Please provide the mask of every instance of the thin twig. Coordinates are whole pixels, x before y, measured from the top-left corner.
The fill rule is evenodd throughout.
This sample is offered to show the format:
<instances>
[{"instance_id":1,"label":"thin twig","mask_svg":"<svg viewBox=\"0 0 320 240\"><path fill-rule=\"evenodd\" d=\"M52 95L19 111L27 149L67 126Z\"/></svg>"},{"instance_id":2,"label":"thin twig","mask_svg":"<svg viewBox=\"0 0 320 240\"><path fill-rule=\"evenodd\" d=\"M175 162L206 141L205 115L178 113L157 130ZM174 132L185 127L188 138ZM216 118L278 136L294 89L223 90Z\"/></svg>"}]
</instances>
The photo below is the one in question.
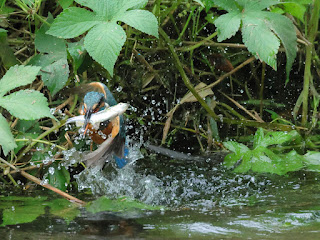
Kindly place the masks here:
<instances>
[{"instance_id":1,"label":"thin twig","mask_svg":"<svg viewBox=\"0 0 320 240\"><path fill-rule=\"evenodd\" d=\"M18 171L21 175L37 184L42 186L48 189L57 193L65 198L70 201L73 202L77 203L81 205L85 205L86 203L81 200L70 195L54 187L49 184L45 183L39 179L33 176L22 170L20 170L13 165L8 162L0 157L0 161L2 162L13 169Z\"/></svg>"}]
</instances>

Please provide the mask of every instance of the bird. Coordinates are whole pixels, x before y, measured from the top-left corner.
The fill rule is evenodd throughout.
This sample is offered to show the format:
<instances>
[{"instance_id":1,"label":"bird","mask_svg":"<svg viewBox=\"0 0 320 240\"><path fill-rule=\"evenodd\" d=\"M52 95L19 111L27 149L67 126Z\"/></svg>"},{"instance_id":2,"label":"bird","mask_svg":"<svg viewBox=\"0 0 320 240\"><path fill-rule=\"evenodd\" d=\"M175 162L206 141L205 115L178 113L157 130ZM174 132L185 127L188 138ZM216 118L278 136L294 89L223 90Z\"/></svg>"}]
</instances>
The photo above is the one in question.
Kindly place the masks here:
<instances>
[{"instance_id":1,"label":"bird","mask_svg":"<svg viewBox=\"0 0 320 240\"><path fill-rule=\"evenodd\" d=\"M122 115L117 116L109 121L100 122L97 130L90 122L91 117L94 114L109 108L118 104L113 95L107 86L100 82L91 82L83 87L86 91L83 101L82 107L80 110L80 114L84 115L84 136L88 132L89 136L93 142L100 145L97 150L91 152L84 157L87 167L97 167L102 169L104 166L106 161L113 157L118 167L123 168L127 163L126 157L128 154L128 150L125 146L125 140L126 136L124 119Z\"/></svg>"}]
</instances>

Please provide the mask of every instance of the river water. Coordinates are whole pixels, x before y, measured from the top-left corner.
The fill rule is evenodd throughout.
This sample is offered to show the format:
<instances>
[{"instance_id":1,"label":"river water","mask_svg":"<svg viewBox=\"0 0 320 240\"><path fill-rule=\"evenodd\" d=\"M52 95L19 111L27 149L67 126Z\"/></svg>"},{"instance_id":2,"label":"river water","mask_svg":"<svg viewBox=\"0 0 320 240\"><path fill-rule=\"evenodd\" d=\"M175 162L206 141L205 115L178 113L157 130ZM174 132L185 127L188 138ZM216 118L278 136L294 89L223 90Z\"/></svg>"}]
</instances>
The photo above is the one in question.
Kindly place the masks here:
<instances>
[{"instance_id":1,"label":"river water","mask_svg":"<svg viewBox=\"0 0 320 240\"><path fill-rule=\"evenodd\" d=\"M236 174L224 168L218 159L211 158L204 161L173 160L153 153L149 157L140 159L120 170L113 170L105 174L94 172L84 172L76 177L80 189L79 198L88 201L103 195L112 198L127 196L149 205L160 205L164 207L159 210L135 210L111 211L91 213L84 208L77 209L78 213L72 220L67 220L53 214L54 210L49 207L32 222L8 225L0 227L0 239L174 239L318 239L320 235L320 186L318 182L319 174L311 172L298 172L283 176L267 174ZM87 197L80 193L85 192L88 187L96 195ZM18 212L13 203L6 202L6 206ZM60 198L51 194L50 198ZM5 211L2 207L2 218ZM47 191L40 193L46 195Z\"/></svg>"}]
</instances>

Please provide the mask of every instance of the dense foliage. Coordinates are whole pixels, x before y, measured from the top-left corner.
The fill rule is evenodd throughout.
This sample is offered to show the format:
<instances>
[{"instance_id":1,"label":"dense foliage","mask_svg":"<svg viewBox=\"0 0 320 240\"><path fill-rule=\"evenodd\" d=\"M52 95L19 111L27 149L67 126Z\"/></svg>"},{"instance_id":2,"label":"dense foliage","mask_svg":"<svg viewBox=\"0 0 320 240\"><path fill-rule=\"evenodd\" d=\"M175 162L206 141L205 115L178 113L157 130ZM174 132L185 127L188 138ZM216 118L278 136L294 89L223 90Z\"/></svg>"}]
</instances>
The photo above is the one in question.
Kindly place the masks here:
<instances>
[{"instance_id":1,"label":"dense foliage","mask_svg":"<svg viewBox=\"0 0 320 240\"><path fill-rule=\"evenodd\" d=\"M273 0L206 0L201 1L93 0L61 0L57 1L35 0L1 0L0 55L1 59L0 104L1 108L0 123L2 157L0 166L3 170L4 182L10 181L17 185L13 174L22 169L40 178L45 176L51 184L65 190L71 182L70 173L58 164L63 158L61 151L74 147L78 150L90 149L85 140L77 140L77 131L65 129L64 124L67 117L73 115L82 100L71 88L93 81L100 81L108 85L119 101L128 102L134 107L127 115L129 136L134 139L142 138L156 144L161 143L170 148L197 154L228 149L234 152L226 157L225 164L239 172L254 171L282 174L304 168L319 171L319 135L318 108L319 104L318 81L320 77L319 40L318 29L320 2L311 0L284 2ZM253 150L238 142L253 143ZM44 171L35 171L40 165ZM278 148L273 151L269 146ZM229 138L236 141L224 141Z\"/></svg>"}]
</instances>

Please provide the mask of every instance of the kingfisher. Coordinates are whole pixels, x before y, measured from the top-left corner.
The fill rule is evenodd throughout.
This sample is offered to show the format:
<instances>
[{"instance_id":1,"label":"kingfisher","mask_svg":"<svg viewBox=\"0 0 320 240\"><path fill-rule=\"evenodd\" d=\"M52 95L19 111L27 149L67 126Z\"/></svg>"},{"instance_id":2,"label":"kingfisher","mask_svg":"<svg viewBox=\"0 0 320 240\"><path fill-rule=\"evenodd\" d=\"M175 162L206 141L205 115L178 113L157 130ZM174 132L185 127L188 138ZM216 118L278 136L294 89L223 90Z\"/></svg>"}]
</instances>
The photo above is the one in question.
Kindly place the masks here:
<instances>
[{"instance_id":1,"label":"kingfisher","mask_svg":"<svg viewBox=\"0 0 320 240\"><path fill-rule=\"evenodd\" d=\"M121 115L127 108L128 104L118 104L111 92L105 84L98 82L93 82L85 86L86 92L80 112L80 114L84 116L84 124L83 122L84 135L88 132L89 135L93 142L100 145L98 149L88 154L84 158L88 167L97 167L102 168L111 155L120 169L127 164L126 156L128 155L128 150L125 146L125 126L123 116ZM105 121L103 120L96 122L92 124L93 118L98 118L95 116L101 115L108 110L117 107L125 106L124 110L118 113L111 119ZM72 120L67 122L74 122Z\"/></svg>"}]
</instances>

